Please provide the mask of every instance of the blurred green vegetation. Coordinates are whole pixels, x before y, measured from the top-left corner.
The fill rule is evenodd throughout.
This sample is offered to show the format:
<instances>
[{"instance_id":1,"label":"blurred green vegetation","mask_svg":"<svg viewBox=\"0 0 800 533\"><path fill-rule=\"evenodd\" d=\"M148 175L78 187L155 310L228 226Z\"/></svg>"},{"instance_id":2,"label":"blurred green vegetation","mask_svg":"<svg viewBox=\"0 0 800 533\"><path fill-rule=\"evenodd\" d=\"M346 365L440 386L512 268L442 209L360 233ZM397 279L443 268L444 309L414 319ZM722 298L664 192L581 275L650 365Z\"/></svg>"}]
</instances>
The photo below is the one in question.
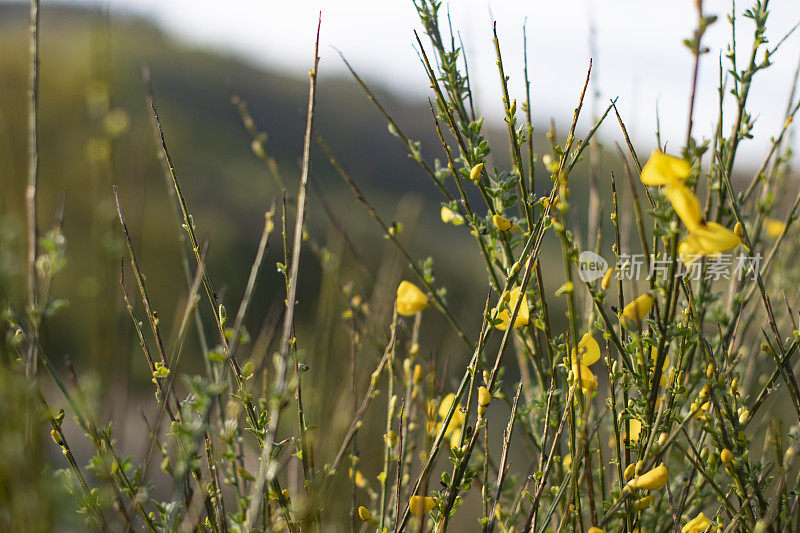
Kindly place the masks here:
<instances>
[{"instance_id":1,"label":"blurred green vegetation","mask_svg":"<svg viewBox=\"0 0 800 533\"><path fill-rule=\"evenodd\" d=\"M265 147L279 160L290 197L297 191L307 83L260 70L232 58L182 47L142 19L107 17L98 12L47 5L42 9L40 147L40 225L46 230L62 204L69 263L53 291L70 302L70 312L46 324L45 343L81 362L91 356L92 366L101 371L115 367L119 337L130 337L127 318L120 313L119 262L125 252L113 204L112 183L119 186L121 201L160 315L170 317L183 306L178 288L184 286L177 231L145 101L141 67L148 64L169 146L202 238L209 239L209 269L227 306L237 306L255 250L267 206L281 194L261 161L251 152L251 139L229 97L235 92L245 99L256 122L268 135ZM404 221L419 258L438 250L437 237L444 234L450 246L436 270L454 282L464 283L482 278L480 266L459 264L470 241L461 228L445 227L438 219L438 207L426 177L387 130L382 119L350 79L322 78L316 126L342 163L389 221L394 215L398 191L416 191L405 200L414 206L408 214L421 210L424 230L412 235L413 220ZM21 302L23 275L23 189L26 167L27 9L19 4L0 6L0 115L0 237L6 250L0 262L0 289ZM317 149L312 174L368 264L376 269L387 251L370 220ZM391 112L401 117L410 135L433 147L435 139L425 107L401 102L378 93ZM281 278L272 266L266 266L257 288L251 316L261 318L282 291ZM305 276L300 288L301 300L312 303L320 285L318 260L310 253L304 256ZM325 245L329 223L317 198L312 196L308 225ZM279 239L272 238L270 265L279 257ZM301 319L307 320L314 307L300 304ZM253 322L249 329L257 331L261 323ZM330 53L325 60L341 61Z\"/></svg>"},{"instance_id":2,"label":"blurred green vegetation","mask_svg":"<svg viewBox=\"0 0 800 533\"><path fill-rule=\"evenodd\" d=\"M141 421L130 416L143 394L149 396L150 377L124 308L119 278L125 252L111 188L116 184L136 251L170 346L174 343L188 292L181 261L179 234L146 102L142 66L148 64L166 138L201 239L209 241L208 272L230 316L239 305L268 207L283 196L264 164L251 150L251 139L230 96L242 96L259 129L267 133L266 148L278 160L290 200L297 190L308 84L212 52L187 48L142 19L104 15L97 11L44 5L41 21L40 155L40 224L42 234L60 217L68 245L68 264L56 279L53 296L69 302L69 307L44 323L43 347L59 365L69 354L80 376L99 377L99 396L107 399L100 410L116 417L121 438L141 430ZM355 355L357 390L366 384L385 342L397 281L411 278L403 259L387 241L317 147L313 146L312 177L355 247L358 258L351 253L314 192L309 198L308 229L312 239L304 248L296 321L302 359L312 368L304 379L310 421L327 420L323 430L340 433L350 418L350 334L340 312L353 295L367 303L372 323L387 326L361 342ZM333 52L323 51L315 127L385 220L403 223L402 238L418 261L432 255L434 272L466 331L477 331L488 287L485 268L475 260L474 241L465 228L441 223L438 193L353 80L324 76L326 63L341 61ZM0 297L24 303L24 187L26 172L26 100L28 61L27 7L0 4L0 156ZM283 278L274 266L282 259L279 207L274 231L245 325L254 342L247 356L269 362L284 300ZM437 371L436 383L450 385L448 371L469 357L441 315L426 313L422 360ZM442 155L426 102L401 101L378 89L375 94L411 139L422 141L422 155L431 162ZM190 332L178 371L193 374L204 365L196 334ZM380 414L365 419L364 446L369 446L383 422ZM551 293L563 282L559 268L545 268L545 285ZM588 181L576 171L575 202L583 205ZM557 264L556 242L545 241L544 264ZM365 469L378 469L380 456L364 456ZM551 311L555 325L563 322L563 310L555 303ZM328 456L334 443L323 438L318 454ZM133 278L127 273L129 297L138 304ZM506 165L509 154L493 154L496 164ZM213 331L204 301L199 312ZM506 134L499 126L488 136L502 139ZM320 257L332 258L324 269ZM295 227L290 208L289 228Z\"/></svg>"}]
</instances>

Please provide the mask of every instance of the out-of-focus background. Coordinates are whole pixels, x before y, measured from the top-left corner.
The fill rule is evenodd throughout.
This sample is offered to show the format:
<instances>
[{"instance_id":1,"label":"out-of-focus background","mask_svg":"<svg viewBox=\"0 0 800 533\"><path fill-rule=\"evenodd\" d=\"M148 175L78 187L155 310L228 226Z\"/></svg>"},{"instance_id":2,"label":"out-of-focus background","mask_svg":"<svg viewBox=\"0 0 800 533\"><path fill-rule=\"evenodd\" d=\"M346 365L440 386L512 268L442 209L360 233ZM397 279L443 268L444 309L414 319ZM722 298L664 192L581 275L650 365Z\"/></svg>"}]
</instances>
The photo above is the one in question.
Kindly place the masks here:
<instances>
[{"instance_id":1,"label":"out-of-focus background","mask_svg":"<svg viewBox=\"0 0 800 533\"><path fill-rule=\"evenodd\" d=\"M305 121L307 85L319 12L322 16L320 77L316 129L386 220L404 223L402 238L416 258L433 257L435 274L468 331L476 330L487 289L485 269L474 259L474 244L465 228L442 224L438 193L346 70L338 49L370 86L409 137L421 141L425 160L444 159L427 106L430 88L415 48L416 11L411 1L284 2L116 0L112 2L43 2L41 11L40 224L45 230L62 207L69 262L52 291L70 307L45 324L44 345L56 360L69 353L80 371L98 375L107 410L119 421L120 435L143 394L150 402L149 377L122 306L119 273L125 250L113 204L112 185L116 185L155 305L174 335L186 293L177 229L145 99L142 66L148 65L167 140L201 239L209 241L208 270L224 303L232 310L239 304L267 209L282 194L265 165L252 151L252 140L230 98L235 94L246 102L268 152L276 157L290 195L296 194ZM461 0L448 6L454 28L458 28L477 95L477 113L486 117L490 138L503 139L502 107L491 32L496 19L512 96L523 102L523 27L527 27L527 48L537 146L546 154L550 118L563 138L571 119L591 56L594 62L588 107L578 126L579 138L614 97L643 159L654 146L657 127L667 147L683 145L693 58L681 42L695 24L694 1L648 2L621 0L542 2ZM405 265L315 145L308 227L312 240L304 252L298 328L314 329L328 310L316 297L327 283L353 284L355 295L378 279L372 308L388 312L397 280L408 274ZM28 69L27 4L0 2L0 294L24 301L24 184L26 172L26 93ZM766 154L770 137L781 128L800 49L800 36L790 35L778 54L785 57L755 81L750 103L759 113L753 140L742 145L738 176L748 176ZM274 265L283 258L275 232L246 326L254 340L265 342L283 303L283 280ZM710 137L719 112L716 88L728 27L719 23L710 29L700 75L694 130ZM314 343L304 347L318 386L308 388L320 399L349 371L349 360L337 361L319 355L343 340L340 332L315 330ZM466 358L441 316L426 316L424 358L439 358L441 370ZM800 3L775 2L768 38L776 44L800 17ZM603 148L601 179L607 180L607 168L620 166L613 143L622 141L614 119L597 133ZM572 177L576 205L585 205L587 173L580 165ZM202 367L192 335L181 368L188 373ZM315 245L341 258L326 278ZM706 1L705 11L727 17L729 2ZM316 404L312 395L310 420L323 420L331 405ZM744 43L751 37L751 22L742 18L736 26ZM564 280L546 268L545 285L554 291ZM541 162L537 194L550 190ZM492 154L495 165L507 167L508 153ZM345 228L356 253L344 243L337 224ZM335 221L328 216L317 192L322 193ZM564 310L554 309L556 322Z\"/></svg>"},{"instance_id":2,"label":"out-of-focus background","mask_svg":"<svg viewBox=\"0 0 800 533\"><path fill-rule=\"evenodd\" d=\"M141 68L149 65L168 140L203 237L210 239L209 266L234 305L241 293L260 229L263 211L280 193L263 163L251 151L251 139L230 99L236 93L246 101L259 129L267 134L266 147L279 161L290 191L295 188L303 134L307 81L318 18L322 12L320 88L317 128L346 168L391 221L399 198L406 198L396 216L419 220L424 230L407 235L419 257L435 256L437 272L446 285L483 284L481 265L460 262L470 250L467 233L438 221L438 192L413 162L347 71L338 49L373 89L410 138L421 140L426 159L443 158L426 103L430 90L415 47L413 30L420 28L412 2L294 2L288 3L119 0L112 2L42 2L41 131L42 217L51 217L65 198L64 221L71 261L56 290L87 318L85 326L105 337L109 314L97 310L120 304L115 289L122 242L112 208L111 184L118 184L142 258L173 266L150 273L154 287L173 287L181 273L176 233L145 103ZM654 147L657 128L666 147L680 145L684 135L693 60L681 41L690 35L696 14L693 2L647 3L619 0L596 2L577 0L554 3L469 1L448 4L447 11L460 37L478 97L475 106L499 140L503 137L502 108L491 30L496 19L512 96L523 101L523 28L527 28L527 48L537 145L546 148L545 134L551 118L562 136L568 127L590 57L594 60L588 112L584 114L577 130L585 133L610 99L615 97L639 152L646 154ZM14 2L0 5L0 130L2 239L15 241L19 256L2 258L3 289L17 290L23 278L15 263L21 256L22 187L26 162L27 5ZM778 54L786 57L761 75L752 88L751 109L759 110L753 140L742 145L740 175L757 166L782 122L800 46L797 35L790 35ZM367 262L374 261L374 226L317 149L313 175ZM710 49L701 66L695 125L709 138L719 111L715 86L729 33L723 23L713 25L704 41ZM56 320L47 330L58 346L80 358L94 355L96 364L114 365L107 355L110 339L88 351L73 345L75 335ZM773 5L769 39L776 44L800 17L800 6L785 2ZM253 316L262 316L280 290L280 275L271 271L259 284ZM605 165L616 164L613 144L622 140L617 125L611 120L597 134L606 149ZM311 225L325 231L331 223L312 197ZM722 1L706 1L704 11L726 17L731 5ZM744 43L751 36L751 22L740 15L736 29ZM478 306L482 297L451 290L451 297ZM507 153L492 154L498 166L507 161ZM163 301L159 305L172 311L178 301ZM582 195L581 178L576 175L573 187Z\"/></svg>"}]
</instances>

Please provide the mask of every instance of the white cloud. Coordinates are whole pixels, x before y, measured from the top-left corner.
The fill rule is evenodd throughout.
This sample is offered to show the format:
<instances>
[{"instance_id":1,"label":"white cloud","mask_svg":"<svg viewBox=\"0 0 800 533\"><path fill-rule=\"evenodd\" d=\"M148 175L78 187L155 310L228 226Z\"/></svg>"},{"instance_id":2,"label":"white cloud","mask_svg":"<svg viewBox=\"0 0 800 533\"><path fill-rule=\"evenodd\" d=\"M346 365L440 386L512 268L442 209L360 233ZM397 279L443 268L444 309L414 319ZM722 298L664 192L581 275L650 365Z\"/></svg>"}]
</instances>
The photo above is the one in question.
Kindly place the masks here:
<instances>
[{"instance_id":1,"label":"white cloud","mask_svg":"<svg viewBox=\"0 0 800 533\"><path fill-rule=\"evenodd\" d=\"M679 147L684 139L693 58L681 42L690 35L696 23L695 1L647 2L639 0L562 0L558 2L538 0L457 0L449 4L454 27L460 31L478 92L480 111L495 120L500 118L499 86L491 35L491 15L497 20L507 74L511 76L512 93L521 101L524 97L522 79L522 23L527 20L529 66L533 87L535 116L540 122L554 116L559 123L569 122L587 69L589 54L588 38L590 18L596 27L595 77L604 100L619 95L619 104L636 138L654 142L655 106L659 105L663 140ZM318 12L323 11L321 74L344 73L344 66L331 46L337 46L363 75L400 95L417 98L427 94L427 81L414 49L413 29L420 29L411 0L297 0L289 3L259 0L112 0L112 11L129 10L151 17L170 32L194 44L226 50L254 62L304 76L311 64ZM798 36L791 36L778 56L775 65L761 74L753 86L750 107L758 118L756 142L743 147L743 154L752 160L763 154L770 135L783 123L783 113L800 45ZM712 51L703 57L695 118L696 132L710 136L717 114L717 60L731 34L726 18L731 3L726 0L706 0L705 11L719 15L719 21L710 28L705 43ZM768 37L774 43L800 19L800 2L772 3ZM740 66L749 52L753 23L738 14L737 27ZM82 3L106 3L89 0L76 0Z\"/></svg>"}]
</instances>

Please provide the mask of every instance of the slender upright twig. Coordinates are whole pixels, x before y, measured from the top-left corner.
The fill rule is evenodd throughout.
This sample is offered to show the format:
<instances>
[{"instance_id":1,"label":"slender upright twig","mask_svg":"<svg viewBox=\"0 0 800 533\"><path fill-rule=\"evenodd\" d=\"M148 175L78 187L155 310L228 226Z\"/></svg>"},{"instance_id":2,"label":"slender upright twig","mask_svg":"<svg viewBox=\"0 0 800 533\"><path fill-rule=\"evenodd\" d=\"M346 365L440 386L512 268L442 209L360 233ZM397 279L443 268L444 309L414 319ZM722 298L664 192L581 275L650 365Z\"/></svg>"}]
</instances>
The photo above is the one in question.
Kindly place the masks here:
<instances>
[{"instance_id":1,"label":"slender upright twig","mask_svg":"<svg viewBox=\"0 0 800 533\"><path fill-rule=\"evenodd\" d=\"M27 246L27 284L28 306L27 312L33 327L31 327L28 351L25 367L27 376L32 379L36 374L36 346L38 342L39 326L39 313L37 309L37 282L36 267L38 231L38 188L39 108L39 0L30 0L30 37L28 93L28 171L26 192Z\"/></svg>"}]
</instances>

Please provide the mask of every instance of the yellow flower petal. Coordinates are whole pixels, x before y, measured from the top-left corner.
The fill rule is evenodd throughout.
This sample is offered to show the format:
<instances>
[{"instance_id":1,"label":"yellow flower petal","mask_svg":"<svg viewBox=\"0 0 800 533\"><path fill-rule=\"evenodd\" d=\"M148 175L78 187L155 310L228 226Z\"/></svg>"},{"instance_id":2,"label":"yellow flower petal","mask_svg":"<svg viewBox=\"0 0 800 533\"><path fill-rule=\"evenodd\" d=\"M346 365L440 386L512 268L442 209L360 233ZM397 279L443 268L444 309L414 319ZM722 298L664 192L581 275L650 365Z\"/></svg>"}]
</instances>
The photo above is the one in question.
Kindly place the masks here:
<instances>
[{"instance_id":1,"label":"yellow flower petal","mask_svg":"<svg viewBox=\"0 0 800 533\"><path fill-rule=\"evenodd\" d=\"M454 225L461 225L464 223L464 219L461 215L456 212L454 212L446 206L442 206L440 214L441 218L444 223L451 223Z\"/></svg>"},{"instance_id":2,"label":"yellow flower petal","mask_svg":"<svg viewBox=\"0 0 800 533\"><path fill-rule=\"evenodd\" d=\"M423 310L433 304L426 295L415 285L407 281L402 281L397 289L397 312L402 315L411 316Z\"/></svg>"},{"instance_id":3,"label":"yellow flower petal","mask_svg":"<svg viewBox=\"0 0 800 533\"><path fill-rule=\"evenodd\" d=\"M642 426L641 422L637 418L633 418L629 420L630 431L629 440L631 442L637 442L641 432Z\"/></svg>"},{"instance_id":4,"label":"yellow flower petal","mask_svg":"<svg viewBox=\"0 0 800 533\"><path fill-rule=\"evenodd\" d=\"M501 231L507 231L512 228L512 223L506 218L500 215L496 214L492 216L492 223Z\"/></svg>"},{"instance_id":5,"label":"yellow flower petal","mask_svg":"<svg viewBox=\"0 0 800 533\"><path fill-rule=\"evenodd\" d=\"M505 298L500 301L494 310L492 317L502 321L495 326L497 329L506 330L509 324L510 316L517 304L521 290L521 286L511 290L506 303ZM515 321L512 328L517 328L529 324L529 310L527 302L527 295L523 295L521 305Z\"/></svg>"},{"instance_id":6,"label":"yellow flower petal","mask_svg":"<svg viewBox=\"0 0 800 533\"><path fill-rule=\"evenodd\" d=\"M734 232L717 223L713 222L709 222L691 231L705 255L714 255L725 252L737 246L741 242Z\"/></svg>"},{"instance_id":7,"label":"yellow flower petal","mask_svg":"<svg viewBox=\"0 0 800 533\"><path fill-rule=\"evenodd\" d=\"M661 488L668 482L668 472L666 467L663 463L647 472L631 480L630 483L634 488L648 490L653 490Z\"/></svg>"},{"instance_id":8,"label":"yellow flower petal","mask_svg":"<svg viewBox=\"0 0 800 533\"><path fill-rule=\"evenodd\" d=\"M782 221L774 219L767 219L765 222L765 227L767 235L771 238L777 238L785 229L786 225Z\"/></svg>"},{"instance_id":9,"label":"yellow flower petal","mask_svg":"<svg viewBox=\"0 0 800 533\"><path fill-rule=\"evenodd\" d=\"M665 186L664 193L670 201L676 213L690 232L692 232L704 223L699 201L689 188L678 182Z\"/></svg>"},{"instance_id":10,"label":"yellow flower petal","mask_svg":"<svg viewBox=\"0 0 800 533\"><path fill-rule=\"evenodd\" d=\"M644 497L637 500L633 503L633 508L634 512L640 512L648 508L651 502L652 498L650 495Z\"/></svg>"},{"instance_id":11,"label":"yellow flower petal","mask_svg":"<svg viewBox=\"0 0 800 533\"><path fill-rule=\"evenodd\" d=\"M625 327L629 329L639 329L641 326L641 322L650 312L654 303L654 299L649 293L645 293L626 305L622 312L622 322Z\"/></svg>"},{"instance_id":12,"label":"yellow flower petal","mask_svg":"<svg viewBox=\"0 0 800 533\"><path fill-rule=\"evenodd\" d=\"M701 511L697 516L685 524L681 530L681 533L701 533L705 531L711 523L711 522Z\"/></svg>"},{"instance_id":13,"label":"yellow flower petal","mask_svg":"<svg viewBox=\"0 0 800 533\"><path fill-rule=\"evenodd\" d=\"M438 412L439 417L444 418L447 414L452 406L453 402L455 398L455 394L449 393L442 399L439 405Z\"/></svg>"},{"instance_id":14,"label":"yellow flower petal","mask_svg":"<svg viewBox=\"0 0 800 533\"><path fill-rule=\"evenodd\" d=\"M441 219L444 223L449 223L452 221L454 214L447 206L442 206L441 209L440 213Z\"/></svg>"},{"instance_id":15,"label":"yellow flower petal","mask_svg":"<svg viewBox=\"0 0 800 533\"><path fill-rule=\"evenodd\" d=\"M414 368L413 373L413 377L412 377L414 385L418 385L422 382L423 376L423 370L421 365L417 364Z\"/></svg>"},{"instance_id":16,"label":"yellow flower petal","mask_svg":"<svg viewBox=\"0 0 800 533\"><path fill-rule=\"evenodd\" d=\"M625 468L624 473L623 475L625 480L629 480L634 476L635 472L635 463L631 463Z\"/></svg>"},{"instance_id":17,"label":"yellow flower petal","mask_svg":"<svg viewBox=\"0 0 800 533\"><path fill-rule=\"evenodd\" d=\"M580 361L582 365L589 366L593 364L599 360L601 355L600 348L597 342L590 333L586 333L578 344L578 351L581 355L581 359Z\"/></svg>"},{"instance_id":18,"label":"yellow flower petal","mask_svg":"<svg viewBox=\"0 0 800 533\"><path fill-rule=\"evenodd\" d=\"M456 428L452 433L450 437L450 446L452 450L456 450L459 448L461 441L461 437L462 433L460 428Z\"/></svg>"},{"instance_id":19,"label":"yellow flower petal","mask_svg":"<svg viewBox=\"0 0 800 533\"><path fill-rule=\"evenodd\" d=\"M520 229L519 225L514 224L508 219L500 215L492 215L492 221L495 226L501 231L519 231Z\"/></svg>"},{"instance_id":20,"label":"yellow flower petal","mask_svg":"<svg viewBox=\"0 0 800 533\"><path fill-rule=\"evenodd\" d=\"M414 495L410 498L409 507L411 513L416 516L421 517L428 513L436 507L436 501L431 497Z\"/></svg>"},{"instance_id":21,"label":"yellow flower petal","mask_svg":"<svg viewBox=\"0 0 800 533\"><path fill-rule=\"evenodd\" d=\"M359 470L354 470L352 467L349 471L349 475L351 479L354 479L354 483L357 487L361 488L365 488L368 484L366 479L363 475Z\"/></svg>"},{"instance_id":22,"label":"yellow flower petal","mask_svg":"<svg viewBox=\"0 0 800 533\"><path fill-rule=\"evenodd\" d=\"M463 426L465 418L465 414L461 411L461 407L459 403L456 407L450 422L445 432L445 436L449 436L457 429ZM438 412L439 416L442 420L446 417L455 399L455 395L451 393L443 398L439 406Z\"/></svg>"},{"instance_id":23,"label":"yellow flower petal","mask_svg":"<svg viewBox=\"0 0 800 533\"><path fill-rule=\"evenodd\" d=\"M687 266L689 266L706 254L697 237L692 234L688 234L678 243L678 255L682 262Z\"/></svg>"},{"instance_id":24,"label":"yellow flower petal","mask_svg":"<svg viewBox=\"0 0 800 533\"><path fill-rule=\"evenodd\" d=\"M691 166L689 162L680 158L668 155L658 150L654 150L641 172L641 180L645 185L658 186L667 185L687 179L691 172Z\"/></svg>"},{"instance_id":25,"label":"yellow flower petal","mask_svg":"<svg viewBox=\"0 0 800 533\"><path fill-rule=\"evenodd\" d=\"M597 390L598 383L594 375L588 366L581 364L580 366L576 365L573 365L573 369L576 379L580 376L581 388L584 395L588 395Z\"/></svg>"},{"instance_id":26,"label":"yellow flower petal","mask_svg":"<svg viewBox=\"0 0 800 533\"><path fill-rule=\"evenodd\" d=\"M603 529L593 526L591 527L590 527L587 533L605 533L605 529L604 531Z\"/></svg>"}]
</instances>

